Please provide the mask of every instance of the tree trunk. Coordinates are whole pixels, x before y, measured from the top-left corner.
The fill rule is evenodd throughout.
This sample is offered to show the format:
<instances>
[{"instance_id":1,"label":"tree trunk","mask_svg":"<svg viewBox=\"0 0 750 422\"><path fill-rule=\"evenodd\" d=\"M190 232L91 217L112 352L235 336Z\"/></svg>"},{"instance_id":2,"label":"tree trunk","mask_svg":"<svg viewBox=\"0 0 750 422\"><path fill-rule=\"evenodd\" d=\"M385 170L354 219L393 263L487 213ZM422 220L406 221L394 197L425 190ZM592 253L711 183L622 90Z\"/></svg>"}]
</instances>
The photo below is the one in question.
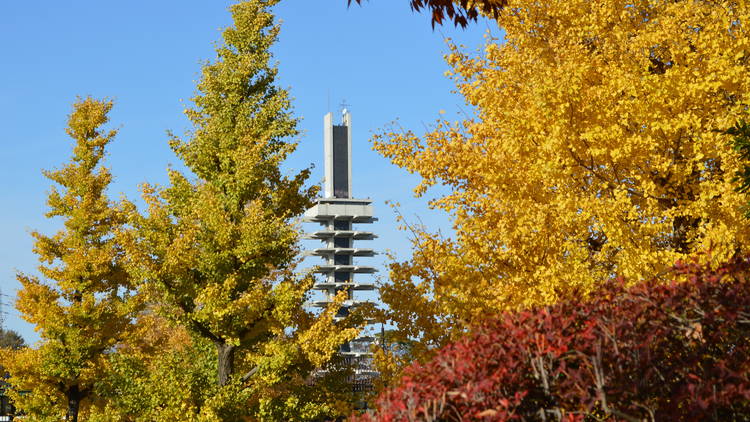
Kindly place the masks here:
<instances>
[{"instance_id":1,"label":"tree trunk","mask_svg":"<svg viewBox=\"0 0 750 422\"><path fill-rule=\"evenodd\" d=\"M233 345L222 342L216 342L218 361L218 385L223 386L228 384L234 369L234 364L235 346Z\"/></svg>"},{"instance_id":2,"label":"tree trunk","mask_svg":"<svg viewBox=\"0 0 750 422\"><path fill-rule=\"evenodd\" d=\"M83 395L79 389L78 385L75 385L68 388L66 392L66 396L68 405L66 416L66 421L71 422L78 422L78 416L80 405L80 401Z\"/></svg>"}]
</instances>

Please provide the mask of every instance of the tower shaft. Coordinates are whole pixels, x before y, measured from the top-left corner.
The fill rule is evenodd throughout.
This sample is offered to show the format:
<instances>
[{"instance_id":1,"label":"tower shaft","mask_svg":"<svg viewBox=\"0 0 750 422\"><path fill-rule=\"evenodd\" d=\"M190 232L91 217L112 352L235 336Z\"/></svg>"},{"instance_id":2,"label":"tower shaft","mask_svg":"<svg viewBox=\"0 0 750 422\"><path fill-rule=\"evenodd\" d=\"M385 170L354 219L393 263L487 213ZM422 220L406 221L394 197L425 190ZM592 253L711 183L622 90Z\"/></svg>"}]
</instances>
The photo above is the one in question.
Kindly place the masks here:
<instances>
[{"instance_id":1,"label":"tower shaft","mask_svg":"<svg viewBox=\"0 0 750 422\"><path fill-rule=\"evenodd\" d=\"M305 238L321 240L322 246L308 252L308 254L322 257L324 262L313 270L323 276L314 283L313 289L322 292L322 299L312 303L321 308L327 308L339 292L346 291L346 299L336 317L340 319L348 316L353 308L366 302L357 299L357 292L376 290L374 284L363 276L377 272L374 267L360 264L358 260L364 257L371 257L375 255L373 249L359 247L358 242L364 240L371 240L376 237L372 232L359 230L355 225L372 223L377 220L373 215L372 201L368 199L355 199L352 194L352 145L351 114L345 111L340 125L333 124L333 116L329 112L324 118L324 196L316 200L315 205L306 212L304 221L320 224L321 229L308 234ZM376 374L372 369L370 346L374 339L368 336L362 336L341 346L339 353L352 362L355 369L355 386L363 380Z\"/></svg>"}]
</instances>

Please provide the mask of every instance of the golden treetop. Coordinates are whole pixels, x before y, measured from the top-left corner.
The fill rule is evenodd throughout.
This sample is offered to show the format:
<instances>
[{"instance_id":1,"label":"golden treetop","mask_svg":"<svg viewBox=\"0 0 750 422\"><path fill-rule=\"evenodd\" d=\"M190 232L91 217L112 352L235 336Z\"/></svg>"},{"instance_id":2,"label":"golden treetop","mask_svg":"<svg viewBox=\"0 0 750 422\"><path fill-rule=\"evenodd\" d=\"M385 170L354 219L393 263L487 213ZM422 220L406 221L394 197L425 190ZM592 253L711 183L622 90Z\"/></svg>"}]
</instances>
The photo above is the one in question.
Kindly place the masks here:
<instances>
[{"instance_id":1,"label":"golden treetop","mask_svg":"<svg viewBox=\"0 0 750 422\"><path fill-rule=\"evenodd\" d=\"M316 369L330 361L337 347L357 335L352 323L335 321L335 308L316 316L304 307L312 277L297 274L299 229L296 221L311 204L318 188L305 186L310 173L308 168L290 175L281 170L282 162L296 149L297 119L292 116L288 93L276 85L276 69L269 49L276 40L279 29L270 10L279 0L245 0L230 6L234 24L223 31L223 43L217 45L215 60L204 64L192 106L186 113L194 129L183 138L172 135L169 144L191 173L170 170L168 187L144 186L143 192L148 209L141 215L132 203L129 207L132 226L123 236L131 271L138 274L152 301L159 304L159 312L188 329L196 337L215 345L218 388L204 391L199 408L206 420L236 420L233 415L258 415L288 411L325 412L328 398L304 399L319 393L305 380ZM269 420L286 420L278 416Z\"/></svg>"},{"instance_id":2,"label":"golden treetop","mask_svg":"<svg viewBox=\"0 0 750 422\"><path fill-rule=\"evenodd\" d=\"M122 265L122 251L114 236L124 220L124 215L107 197L106 190L111 180L110 171L101 165L105 150L116 134L115 130L106 131L101 128L107 121L112 102L85 98L75 103L73 112L69 117L67 132L75 142L71 161L58 170L44 172L46 176L57 184L51 188L48 199L48 217L61 217L65 227L52 237L33 231L35 241L34 252L39 256L42 278L24 274L16 276L24 288L19 291L16 306L24 319L36 326L41 338L38 348L3 353L3 364L10 373L17 405L32 414L44 413L58 416L63 412L60 405L71 399L80 400L94 395L94 384L106 370L106 355L123 337L134 308L128 299L131 286L129 277ZM32 391L29 395L19 396L16 391Z\"/></svg>"},{"instance_id":3,"label":"golden treetop","mask_svg":"<svg viewBox=\"0 0 750 422\"><path fill-rule=\"evenodd\" d=\"M503 42L490 37L482 53L474 58L454 47L447 57L460 92L475 109L475 115L461 122L439 121L435 129L421 138L410 132L378 135L375 148L396 164L422 176L417 195L435 183L446 185L451 192L432 201L432 206L451 214L456 234L451 240L422 231L415 238L416 250L413 261L392 267L393 284L381 293L394 309L393 315L412 335L427 332L427 339L440 343L440 329L429 328L429 315L458 328L490 311L550 302L569 295L586 295L597 283L617 273L633 280L651 278L676 260L706 249L719 261L748 244L750 232L739 207L746 201L735 189L734 174L741 167L724 131L743 115L748 105L750 37L745 26L750 20L750 11L744 1L543 1L514 0L497 19L505 34Z\"/></svg>"}]
</instances>

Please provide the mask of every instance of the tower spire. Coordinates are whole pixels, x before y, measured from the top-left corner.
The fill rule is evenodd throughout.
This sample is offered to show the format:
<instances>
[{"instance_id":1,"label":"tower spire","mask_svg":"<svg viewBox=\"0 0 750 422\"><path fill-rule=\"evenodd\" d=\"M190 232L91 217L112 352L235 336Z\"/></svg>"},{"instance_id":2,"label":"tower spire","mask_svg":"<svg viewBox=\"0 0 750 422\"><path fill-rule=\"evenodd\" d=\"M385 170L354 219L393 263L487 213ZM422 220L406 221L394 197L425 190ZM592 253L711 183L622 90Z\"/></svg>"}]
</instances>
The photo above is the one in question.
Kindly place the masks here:
<instances>
[{"instance_id":1,"label":"tower spire","mask_svg":"<svg viewBox=\"0 0 750 422\"><path fill-rule=\"evenodd\" d=\"M342 117L342 125L333 125L333 115L329 112L324 117L324 167L325 171L324 180L324 198L351 198L352 189L351 182L352 163L351 156L351 115L348 111L344 110Z\"/></svg>"}]
</instances>

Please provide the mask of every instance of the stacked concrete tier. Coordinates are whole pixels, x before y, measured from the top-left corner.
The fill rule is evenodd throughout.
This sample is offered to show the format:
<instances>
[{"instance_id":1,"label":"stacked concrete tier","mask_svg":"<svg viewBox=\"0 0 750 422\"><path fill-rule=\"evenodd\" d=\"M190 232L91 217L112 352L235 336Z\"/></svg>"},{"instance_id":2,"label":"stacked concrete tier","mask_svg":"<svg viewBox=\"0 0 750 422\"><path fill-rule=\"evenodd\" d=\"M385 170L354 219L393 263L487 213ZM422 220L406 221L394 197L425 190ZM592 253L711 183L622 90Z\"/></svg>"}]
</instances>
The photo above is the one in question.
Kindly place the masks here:
<instances>
[{"instance_id":1,"label":"stacked concrete tier","mask_svg":"<svg viewBox=\"0 0 750 422\"><path fill-rule=\"evenodd\" d=\"M323 257L324 263L315 267L314 272L324 274L324 280L316 283L312 289L325 291L326 299L314 302L316 306L325 307L341 291L349 291L347 301L350 305L344 308L358 306L360 302L354 298L353 291L375 290L375 285L369 282L354 279L354 274L372 274L377 271L374 267L353 262L354 258L371 257L375 255L374 249L354 247L354 240L370 240L376 237L373 233L354 230L352 226L354 223L365 224L376 221L370 200L342 198L320 198L305 214L304 221L322 224L324 229L307 234L306 238L319 240L324 243L323 247L307 251L308 255ZM348 315L348 308L343 312Z\"/></svg>"},{"instance_id":2,"label":"stacked concrete tier","mask_svg":"<svg viewBox=\"0 0 750 422\"><path fill-rule=\"evenodd\" d=\"M353 230L352 224L374 223L373 211L370 200L333 198L320 198L305 214L304 221L323 225L322 229L308 234L306 238L320 240L324 246L305 252L308 255L321 257L324 262L313 269L315 273L323 274L323 278L314 284L313 289L323 292L322 299L312 301L311 305L322 308L328 307L339 292L346 291L347 298L342 305L335 319L345 318L353 309L367 302L356 299L355 291L372 291L376 289L375 285L370 281L355 279L355 275L376 273L375 267L354 263L355 258L373 257L375 253L373 249L355 247L354 241L374 239L376 236L370 232ZM373 376L377 373L372 369L370 347L375 339L364 335L342 346L339 352L352 366L358 376Z\"/></svg>"}]
</instances>

